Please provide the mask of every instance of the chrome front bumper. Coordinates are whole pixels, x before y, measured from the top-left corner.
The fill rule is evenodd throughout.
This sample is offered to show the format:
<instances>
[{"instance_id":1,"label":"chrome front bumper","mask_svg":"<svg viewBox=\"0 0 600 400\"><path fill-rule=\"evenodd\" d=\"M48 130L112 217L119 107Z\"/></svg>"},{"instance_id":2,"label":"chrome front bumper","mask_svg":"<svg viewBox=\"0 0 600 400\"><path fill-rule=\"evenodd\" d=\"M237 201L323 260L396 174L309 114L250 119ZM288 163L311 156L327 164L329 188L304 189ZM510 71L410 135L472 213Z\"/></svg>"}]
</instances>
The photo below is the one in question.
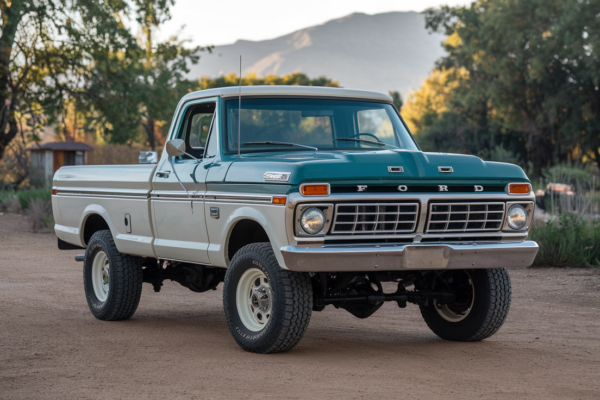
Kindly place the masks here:
<instances>
[{"instance_id":1,"label":"chrome front bumper","mask_svg":"<svg viewBox=\"0 0 600 400\"><path fill-rule=\"evenodd\" d=\"M290 246L281 247L281 251L287 268L293 271L316 272L371 271L428 270L463 269L474 269L527 267L532 264L539 248L535 241L524 241L515 243L471 244L419 244L397 245L367 246L330 246L326 247Z\"/></svg>"}]
</instances>

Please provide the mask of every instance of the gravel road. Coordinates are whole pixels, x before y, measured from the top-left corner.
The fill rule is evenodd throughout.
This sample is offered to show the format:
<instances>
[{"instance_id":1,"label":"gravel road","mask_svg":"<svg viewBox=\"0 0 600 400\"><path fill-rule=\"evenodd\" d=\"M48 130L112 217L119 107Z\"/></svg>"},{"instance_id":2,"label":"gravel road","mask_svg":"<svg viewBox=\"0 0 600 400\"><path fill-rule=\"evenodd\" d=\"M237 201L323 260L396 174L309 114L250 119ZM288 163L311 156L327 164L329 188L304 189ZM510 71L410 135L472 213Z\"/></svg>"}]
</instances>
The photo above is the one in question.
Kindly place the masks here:
<instances>
[{"instance_id":1,"label":"gravel road","mask_svg":"<svg viewBox=\"0 0 600 400\"><path fill-rule=\"evenodd\" d=\"M329 307L321 313L314 313L306 336L293 351L284 354L258 355L244 352L235 344L228 331L222 308L221 290L198 295L168 280L160 293L154 293L150 285L145 283L139 308L131 321L103 322L95 319L88 310L82 286L82 265L72 260L77 251L58 251L53 233L30 233L24 217L6 213L0 216L0 399L119 399L284 398L337 399L420 398L466 399L471 398L600 399L600 272L583 269L540 269L512 270L513 302L507 321L495 336L478 343L458 343L442 341L429 331L415 305L400 309L388 302L371 318L360 320L345 311Z\"/></svg>"}]
</instances>

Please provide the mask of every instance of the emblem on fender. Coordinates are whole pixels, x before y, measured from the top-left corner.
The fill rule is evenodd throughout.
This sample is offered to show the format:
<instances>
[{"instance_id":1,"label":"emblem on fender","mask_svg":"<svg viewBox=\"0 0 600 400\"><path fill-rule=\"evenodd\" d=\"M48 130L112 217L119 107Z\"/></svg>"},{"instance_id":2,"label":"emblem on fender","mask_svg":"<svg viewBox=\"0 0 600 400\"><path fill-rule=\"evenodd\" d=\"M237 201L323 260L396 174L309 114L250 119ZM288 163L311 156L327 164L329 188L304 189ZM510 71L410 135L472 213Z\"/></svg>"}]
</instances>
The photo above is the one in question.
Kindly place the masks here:
<instances>
[{"instance_id":1,"label":"emblem on fender","mask_svg":"<svg viewBox=\"0 0 600 400\"><path fill-rule=\"evenodd\" d=\"M357 191L360 192L364 192L367 188L369 186L365 185L357 185Z\"/></svg>"},{"instance_id":2,"label":"emblem on fender","mask_svg":"<svg viewBox=\"0 0 600 400\"><path fill-rule=\"evenodd\" d=\"M448 190L448 186L446 185L438 185L439 191L442 192L442 191L447 192Z\"/></svg>"}]
</instances>

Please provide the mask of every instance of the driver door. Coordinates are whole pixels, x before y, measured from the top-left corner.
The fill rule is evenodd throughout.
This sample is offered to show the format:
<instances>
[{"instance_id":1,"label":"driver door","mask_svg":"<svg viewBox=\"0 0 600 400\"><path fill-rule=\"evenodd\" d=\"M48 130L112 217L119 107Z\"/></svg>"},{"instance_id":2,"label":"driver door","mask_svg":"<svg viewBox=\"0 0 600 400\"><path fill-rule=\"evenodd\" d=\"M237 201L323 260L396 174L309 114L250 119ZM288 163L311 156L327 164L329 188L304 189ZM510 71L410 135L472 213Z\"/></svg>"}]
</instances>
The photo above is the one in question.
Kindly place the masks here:
<instances>
[{"instance_id":1,"label":"driver door","mask_svg":"<svg viewBox=\"0 0 600 400\"><path fill-rule=\"evenodd\" d=\"M216 135L218 128L216 110L216 99L206 99L188 106L183 113L183 119L179 124L179 130L170 139L179 138L185 140L186 152L200 159L199 162L186 155L172 158L163 157L155 172L153 179L152 206L155 234L154 245L158 258L206 264L210 264L208 253L209 241L206 226L204 196L206 189L206 176L213 159L204 159L204 149L210 135Z\"/></svg>"}]
</instances>

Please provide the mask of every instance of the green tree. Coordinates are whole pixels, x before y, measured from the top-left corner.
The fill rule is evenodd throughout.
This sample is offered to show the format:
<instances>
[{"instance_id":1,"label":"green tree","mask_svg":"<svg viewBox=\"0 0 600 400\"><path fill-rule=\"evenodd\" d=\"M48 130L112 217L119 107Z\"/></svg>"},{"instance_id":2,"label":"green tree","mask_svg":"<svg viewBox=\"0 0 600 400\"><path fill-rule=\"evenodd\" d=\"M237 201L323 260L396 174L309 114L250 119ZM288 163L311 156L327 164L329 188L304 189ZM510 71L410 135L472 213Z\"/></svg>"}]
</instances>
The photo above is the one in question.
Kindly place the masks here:
<instances>
[{"instance_id":1,"label":"green tree","mask_svg":"<svg viewBox=\"0 0 600 400\"><path fill-rule=\"evenodd\" d=\"M396 91L389 91L389 94L391 98L392 96L393 103L399 111L401 109L403 105L403 100L401 95L400 92Z\"/></svg>"},{"instance_id":2,"label":"green tree","mask_svg":"<svg viewBox=\"0 0 600 400\"><path fill-rule=\"evenodd\" d=\"M189 71L189 66L198 63L200 51L212 51L213 46L186 48L186 41L179 40L176 36L169 38L166 42L155 44L153 38L155 31L160 25L171 18L170 7L174 4L174 0L135 0L137 21L141 25L144 36L144 46L145 50L144 69L142 76L142 90L140 99L141 123L146 133L148 145L154 150L157 144L156 136L159 126L165 124L172 115L173 110L181 97L197 86L196 82L185 78Z\"/></svg>"},{"instance_id":3,"label":"green tree","mask_svg":"<svg viewBox=\"0 0 600 400\"><path fill-rule=\"evenodd\" d=\"M519 154L523 161L531 160L536 174L555 163L569 159L587 157L599 163L600 122L597 116L600 109L599 75L600 25L600 2L556 0L479 0L466 7L430 9L425 12L427 28L449 35L445 45L448 55L438 62L438 68L463 69L468 73L468 80L459 86L448 101L446 111L440 112L423 133L427 136L443 133L450 137L456 137L469 132L478 147L501 145ZM454 121L444 129L442 121ZM471 144L470 153L475 145Z\"/></svg>"},{"instance_id":4,"label":"green tree","mask_svg":"<svg viewBox=\"0 0 600 400\"><path fill-rule=\"evenodd\" d=\"M317 78L311 79L303 73L295 72L284 76L270 75L263 78L259 78L253 73L248 74L246 77L242 77L242 86L263 85L288 85L311 86L339 87L339 82L323 76ZM224 87L239 86L239 76L234 73L228 73L230 74L211 79L209 76L202 76L198 81L199 89L206 89Z\"/></svg>"},{"instance_id":5,"label":"green tree","mask_svg":"<svg viewBox=\"0 0 600 400\"><path fill-rule=\"evenodd\" d=\"M19 123L24 119L36 124L41 121L40 114L50 123L59 119L67 101L75 97L85 86L85 77L94 56L101 48L116 52L134 44L134 39L115 16L126 8L126 2L119 0L106 1L94 0L43 0L26 2L0 0L0 11L2 15L2 35L0 39L0 102L3 106L0 112L0 160L3 156L5 149L21 130Z\"/></svg>"}]
</instances>

